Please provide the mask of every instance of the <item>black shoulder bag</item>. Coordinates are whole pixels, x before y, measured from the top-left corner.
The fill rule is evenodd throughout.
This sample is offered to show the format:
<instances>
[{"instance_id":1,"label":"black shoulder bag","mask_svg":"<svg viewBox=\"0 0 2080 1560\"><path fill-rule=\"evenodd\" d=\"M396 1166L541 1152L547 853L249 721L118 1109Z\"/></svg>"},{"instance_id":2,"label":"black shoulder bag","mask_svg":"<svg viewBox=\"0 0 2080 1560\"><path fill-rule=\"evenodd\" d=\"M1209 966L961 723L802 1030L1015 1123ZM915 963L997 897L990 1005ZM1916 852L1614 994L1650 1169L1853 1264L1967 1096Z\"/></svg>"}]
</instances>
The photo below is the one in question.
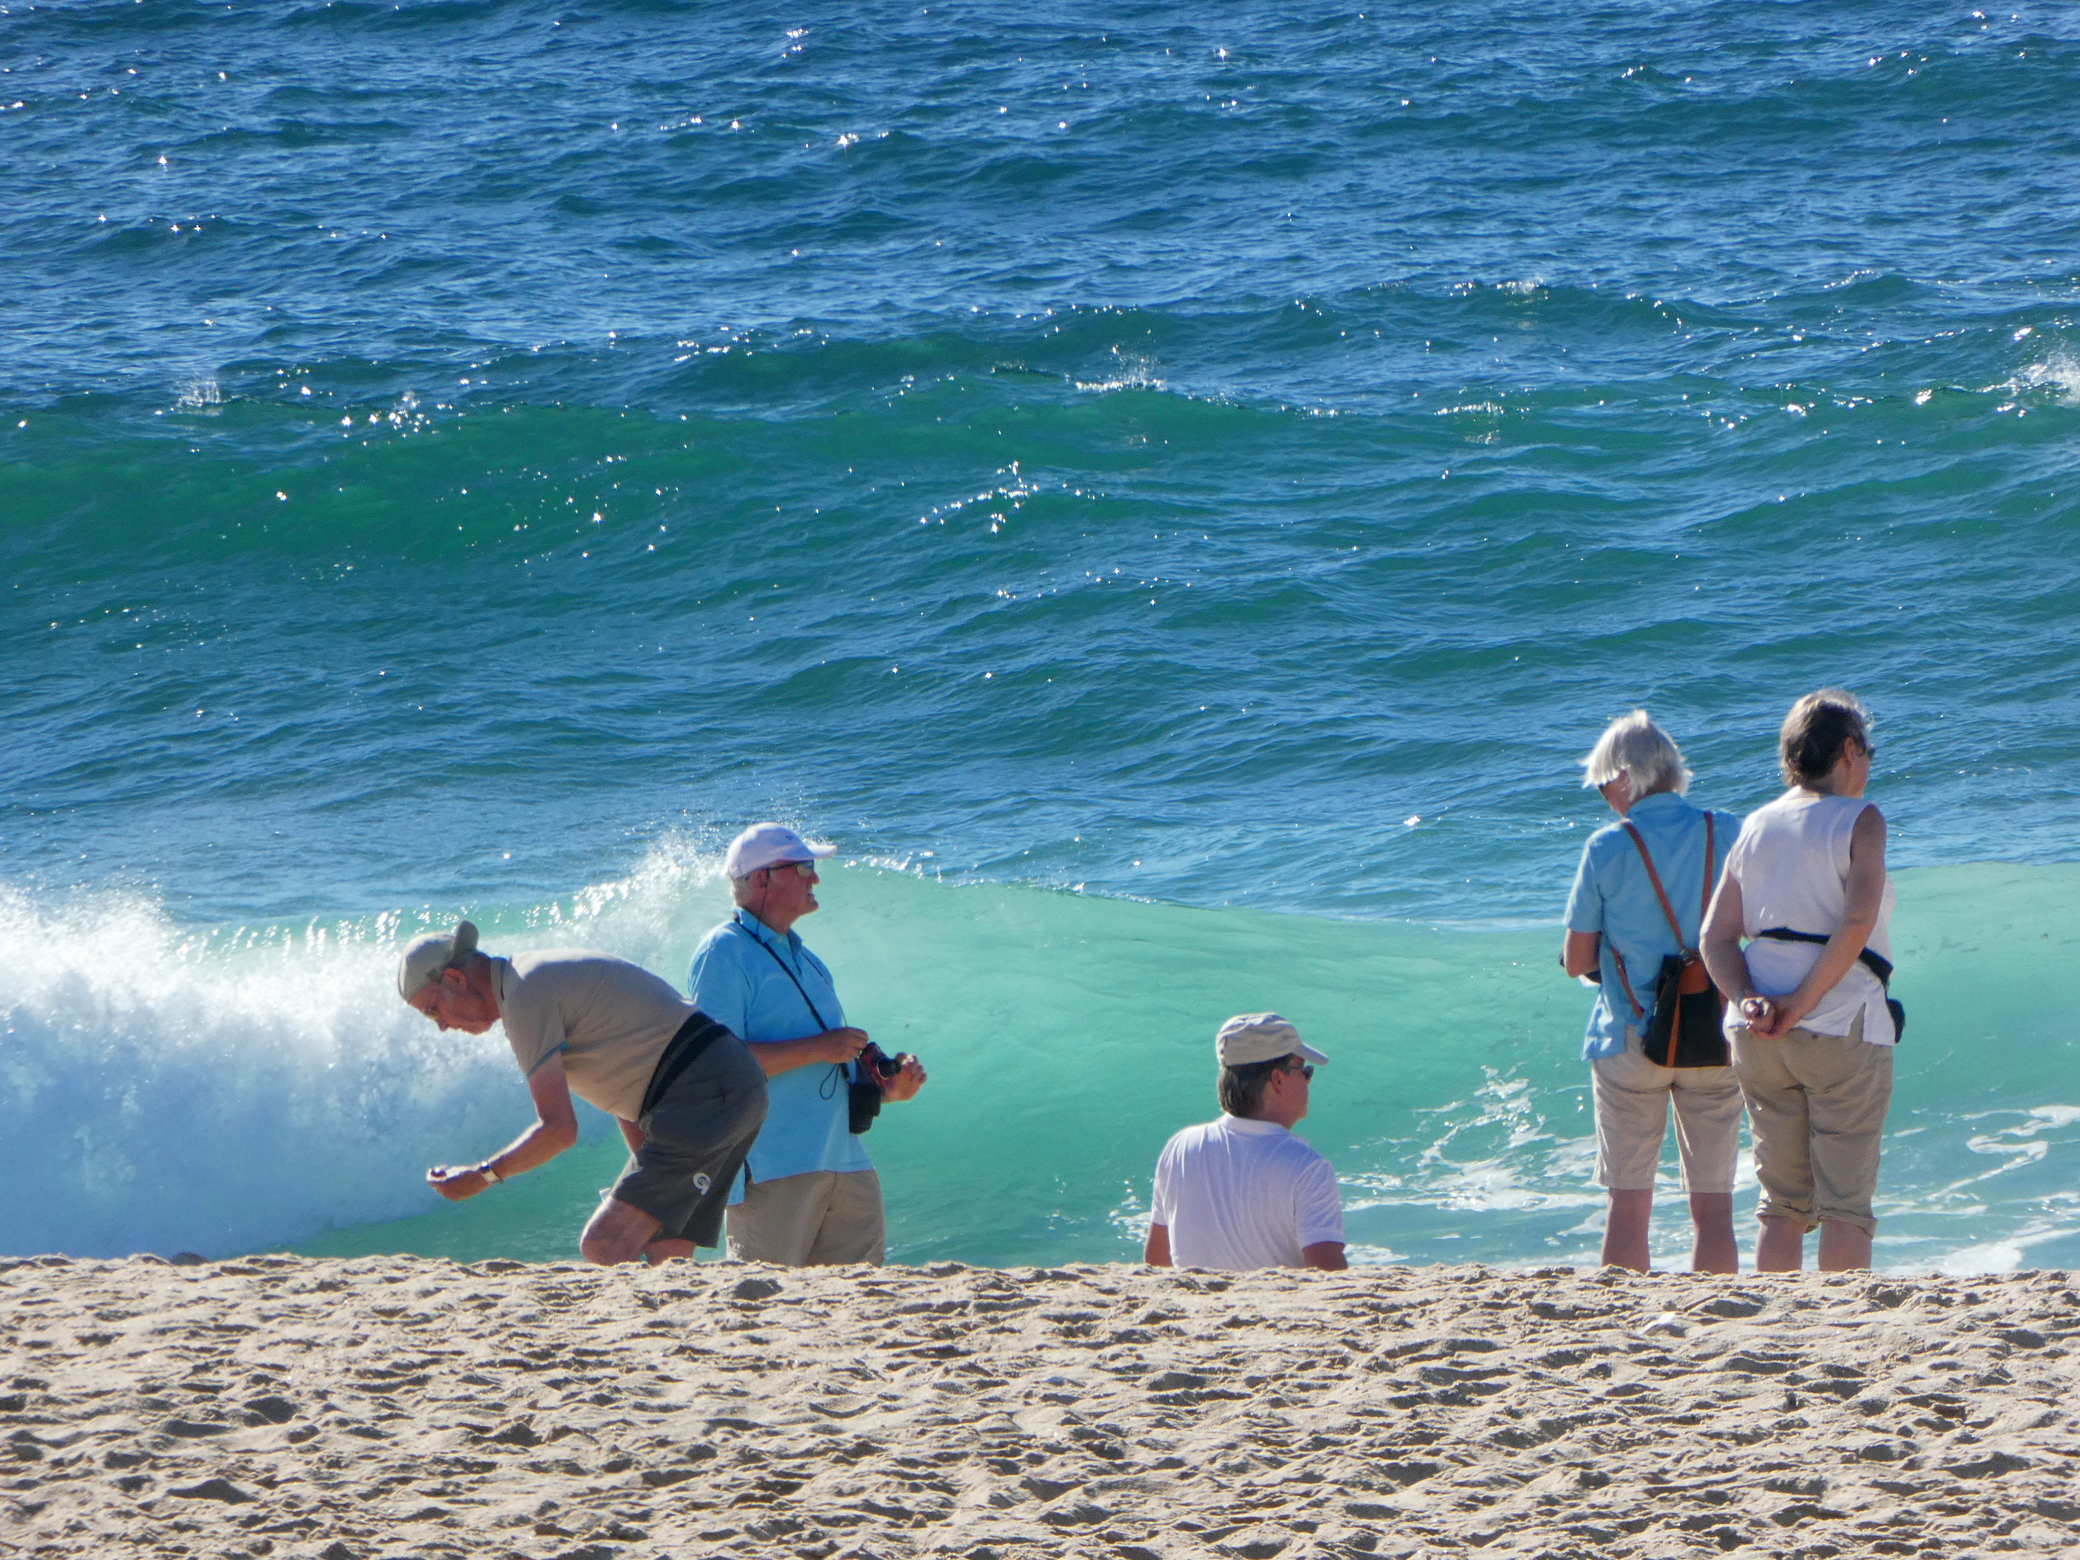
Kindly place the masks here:
<instances>
[{"instance_id":1,"label":"black shoulder bag","mask_svg":"<svg viewBox=\"0 0 2080 1560\"><path fill-rule=\"evenodd\" d=\"M852 1077L844 1064L833 1064L839 1076L845 1079L847 1088L848 1130L856 1136L870 1130L883 1104L883 1094L879 1081L861 1081ZM767 953L789 978L822 1031L828 1031L833 1027L824 1020L794 971L769 944L749 932L755 943Z\"/></svg>"},{"instance_id":2,"label":"black shoulder bag","mask_svg":"<svg viewBox=\"0 0 2080 1560\"><path fill-rule=\"evenodd\" d=\"M1623 825L1640 853L1649 878L1681 951L1664 957L1655 981L1653 1015L1641 1040L1646 1059L1665 1067L1686 1068L1730 1065L1730 1051L1723 1032L1724 998L1710 979L1699 950L1686 941L1642 835L1629 820ZM1706 832L1700 931L1710 903L1714 852L1712 816L1705 812ZM1622 956L1613 944L1612 953L1627 998L1637 1019L1643 1012L1631 986Z\"/></svg>"}]
</instances>

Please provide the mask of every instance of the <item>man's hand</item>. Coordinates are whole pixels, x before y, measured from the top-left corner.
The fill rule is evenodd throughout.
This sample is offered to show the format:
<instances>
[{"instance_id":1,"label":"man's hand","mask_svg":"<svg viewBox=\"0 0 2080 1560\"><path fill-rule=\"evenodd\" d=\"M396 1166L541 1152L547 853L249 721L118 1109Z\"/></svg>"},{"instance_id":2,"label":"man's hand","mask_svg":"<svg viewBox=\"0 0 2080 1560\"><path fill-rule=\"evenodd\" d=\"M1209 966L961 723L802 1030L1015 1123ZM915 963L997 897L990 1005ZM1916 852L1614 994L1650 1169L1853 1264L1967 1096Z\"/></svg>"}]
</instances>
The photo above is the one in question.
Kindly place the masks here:
<instances>
[{"instance_id":1,"label":"man's hand","mask_svg":"<svg viewBox=\"0 0 2080 1560\"><path fill-rule=\"evenodd\" d=\"M485 1190L490 1184L474 1166L436 1166L429 1169L426 1175L426 1183L444 1198L451 1201L465 1200Z\"/></svg>"},{"instance_id":2,"label":"man's hand","mask_svg":"<svg viewBox=\"0 0 2080 1560\"><path fill-rule=\"evenodd\" d=\"M843 1027L788 1040L746 1043L746 1048L769 1078L803 1066L830 1064L846 1065L856 1060L869 1041L868 1032L854 1027Z\"/></svg>"},{"instance_id":3,"label":"man's hand","mask_svg":"<svg viewBox=\"0 0 2080 1560\"><path fill-rule=\"evenodd\" d=\"M499 1173L505 1180L539 1166L575 1144L580 1134L560 1050L541 1064L527 1082L538 1117L519 1137L483 1162L497 1164ZM480 1194L493 1184L474 1166L433 1166L426 1174L426 1184L448 1201L462 1201Z\"/></svg>"},{"instance_id":4,"label":"man's hand","mask_svg":"<svg viewBox=\"0 0 2080 1560\"><path fill-rule=\"evenodd\" d=\"M906 1101L914 1097L927 1081L927 1075L918 1059L914 1055L902 1054L898 1057L900 1066L896 1073L878 1078L884 1099L888 1101Z\"/></svg>"},{"instance_id":5,"label":"man's hand","mask_svg":"<svg viewBox=\"0 0 2080 1560\"><path fill-rule=\"evenodd\" d=\"M827 1031L817 1038L823 1043L824 1052L822 1060L841 1065L855 1061L869 1041L867 1031L854 1027L844 1027Z\"/></svg>"}]
</instances>

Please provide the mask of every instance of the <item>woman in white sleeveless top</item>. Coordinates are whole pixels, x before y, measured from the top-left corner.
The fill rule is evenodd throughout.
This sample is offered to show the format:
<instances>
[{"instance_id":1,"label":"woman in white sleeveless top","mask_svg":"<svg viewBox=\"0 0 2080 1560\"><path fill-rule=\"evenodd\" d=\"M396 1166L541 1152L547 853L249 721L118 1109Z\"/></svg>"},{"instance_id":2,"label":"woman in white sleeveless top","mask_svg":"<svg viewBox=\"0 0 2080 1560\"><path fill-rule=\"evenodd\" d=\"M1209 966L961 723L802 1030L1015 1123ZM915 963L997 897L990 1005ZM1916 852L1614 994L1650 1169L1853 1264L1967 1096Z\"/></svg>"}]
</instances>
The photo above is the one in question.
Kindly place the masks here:
<instances>
[{"instance_id":1,"label":"woman in white sleeveless top","mask_svg":"<svg viewBox=\"0 0 2080 1560\"><path fill-rule=\"evenodd\" d=\"M1802 1267L1805 1232L1820 1228L1819 1268L1832 1271L1869 1267L1880 1137L1891 1092L1895 1030L1881 981L1859 957L1867 947L1890 965L1887 926L1894 899L1885 871L1885 823L1877 808L1863 800L1873 754L1861 704L1842 690L1826 689L1798 700L1780 730L1780 755L1788 792L1748 817L1720 878L1701 947L1708 967L1725 997L1735 1072L1748 1108L1761 1196L1757 1271L1794 1271Z\"/></svg>"}]
</instances>

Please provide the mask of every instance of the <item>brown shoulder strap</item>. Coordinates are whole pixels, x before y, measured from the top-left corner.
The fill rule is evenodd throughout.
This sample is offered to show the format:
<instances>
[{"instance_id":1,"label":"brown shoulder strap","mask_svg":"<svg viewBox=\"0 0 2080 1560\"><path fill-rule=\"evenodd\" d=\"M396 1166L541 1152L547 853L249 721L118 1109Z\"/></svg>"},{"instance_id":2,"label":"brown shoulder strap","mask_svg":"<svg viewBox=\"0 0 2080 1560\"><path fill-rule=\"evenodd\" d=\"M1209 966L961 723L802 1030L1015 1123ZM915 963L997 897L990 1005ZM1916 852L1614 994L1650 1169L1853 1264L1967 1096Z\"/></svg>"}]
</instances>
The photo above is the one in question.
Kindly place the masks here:
<instances>
[{"instance_id":1,"label":"brown shoulder strap","mask_svg":"<svg viewBox=\"0 0 2080 1560\"><path fill-rule=\"evenodd\" d=\"M1643 860L1650 880L1679 947L1687 949L1687 945L1642 835L1630 821L1626 820L1623 825L1635 844Z\"/></svg>"},{"instance_id":2,"label":"brown shoulder strap","mask_svg":"<svg viewBox=\"0 0 2080 1560\"><path fill-rule=\"evenodd\" d=\"M1636 1017L1643 1016L1645 1010L1639 1003L1629 981L1629 976L1622 956L1613 943L1611 951L1624 993Z\"/></svg>"}]
</instances>

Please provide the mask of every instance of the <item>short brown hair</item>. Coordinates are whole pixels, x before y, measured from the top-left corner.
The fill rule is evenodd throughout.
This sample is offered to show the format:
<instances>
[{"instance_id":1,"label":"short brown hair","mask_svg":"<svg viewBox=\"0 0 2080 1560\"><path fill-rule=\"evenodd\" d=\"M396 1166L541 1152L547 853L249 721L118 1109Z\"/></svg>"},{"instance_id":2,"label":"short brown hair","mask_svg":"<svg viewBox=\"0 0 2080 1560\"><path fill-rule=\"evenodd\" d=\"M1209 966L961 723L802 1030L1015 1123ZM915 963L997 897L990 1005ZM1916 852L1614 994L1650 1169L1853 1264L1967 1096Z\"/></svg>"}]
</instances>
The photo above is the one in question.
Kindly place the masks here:
<instances>
[{"instance_id":1,"label":"short brown hair","mask_svg":"<svg viewBox=\"0 0 2080 1560\"><path fill-rule=\"evenodd\" d=\"M1804 696L1793 705L1780 730L1780 765L1786 785L1812 787L1825 780L1839 762L1847 742L1854 741L1865 753L1870 751L1866 712L1855 696L1840 688L1826 688Z\"/></svg>"}]
</instances>

